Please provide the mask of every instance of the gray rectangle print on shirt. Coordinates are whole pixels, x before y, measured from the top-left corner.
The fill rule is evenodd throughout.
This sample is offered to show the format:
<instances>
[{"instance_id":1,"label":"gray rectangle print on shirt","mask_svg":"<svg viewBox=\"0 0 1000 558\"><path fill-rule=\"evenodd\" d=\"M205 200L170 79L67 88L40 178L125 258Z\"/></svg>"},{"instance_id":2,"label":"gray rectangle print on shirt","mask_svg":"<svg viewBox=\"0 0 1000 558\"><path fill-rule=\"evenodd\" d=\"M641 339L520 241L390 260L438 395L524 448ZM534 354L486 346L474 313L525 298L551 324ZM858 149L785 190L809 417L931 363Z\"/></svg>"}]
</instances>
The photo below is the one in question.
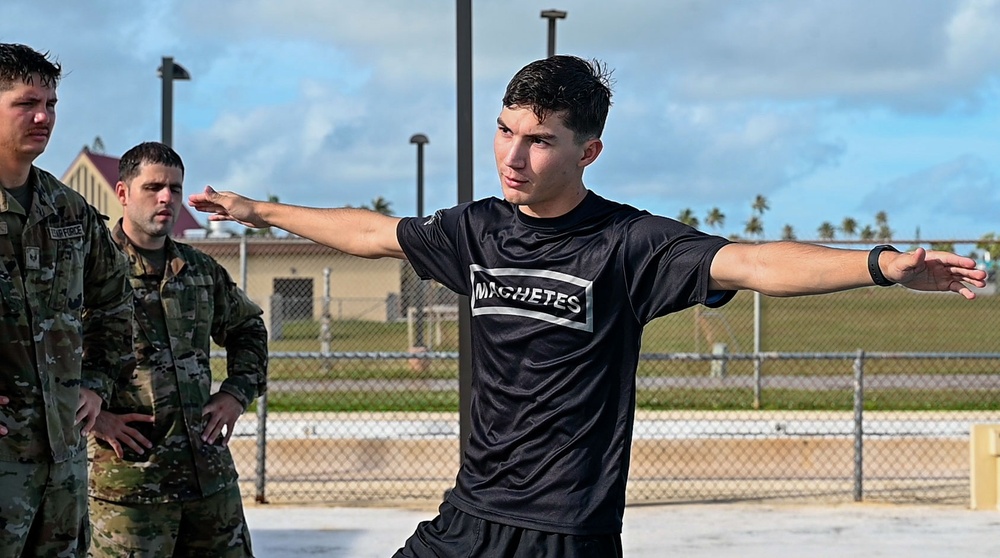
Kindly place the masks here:
<instances>
[{"instance_id":1,"label":"gray rectangle print on shirt","mask_svg":"<svg viewBox=\"0 0 1000 558\"><path fill-rule=\"evenodd\" d=\"M471 302L473 315L497 314L522 316L593 333L593 281L554 271L513 268L489 269L472 263L470 267L473 297Z\"/></svg>"}]
</instances>

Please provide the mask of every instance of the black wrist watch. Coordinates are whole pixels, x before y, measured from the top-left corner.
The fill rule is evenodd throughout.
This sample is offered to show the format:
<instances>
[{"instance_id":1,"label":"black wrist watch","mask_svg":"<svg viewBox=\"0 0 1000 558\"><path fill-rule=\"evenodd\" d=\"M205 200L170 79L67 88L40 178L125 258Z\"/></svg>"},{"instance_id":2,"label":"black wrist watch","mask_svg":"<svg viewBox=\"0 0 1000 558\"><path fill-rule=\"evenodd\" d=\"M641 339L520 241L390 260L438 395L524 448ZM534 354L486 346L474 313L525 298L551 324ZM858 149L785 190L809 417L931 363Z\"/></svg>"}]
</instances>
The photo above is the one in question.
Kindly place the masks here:
<instances>
[{"instance_id":1,"label":"black wrist watch","mask_svg":"<svg viewBox=\"0 0 1000 558\"><path fill-rule=\"evenodd\" d=\"M878 245L871 250L868 257L868 267L870 275L875 285L882 286L890 286L895 284L895 282L886 278L882 272L879 263L879 257L883 251L889 251L899 253L899 250L890 245Z\"/></svg>"}]
</instances>

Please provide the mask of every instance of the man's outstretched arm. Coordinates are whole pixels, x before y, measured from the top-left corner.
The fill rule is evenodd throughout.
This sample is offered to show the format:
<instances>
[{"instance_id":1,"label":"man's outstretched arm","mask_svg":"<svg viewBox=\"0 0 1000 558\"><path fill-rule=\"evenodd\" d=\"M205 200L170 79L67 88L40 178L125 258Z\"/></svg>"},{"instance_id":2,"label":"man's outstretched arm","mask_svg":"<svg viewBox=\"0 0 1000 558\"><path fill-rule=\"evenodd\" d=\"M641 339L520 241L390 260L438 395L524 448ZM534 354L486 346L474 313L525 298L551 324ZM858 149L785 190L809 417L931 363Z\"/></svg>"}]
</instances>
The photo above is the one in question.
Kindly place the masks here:
<instances>
[{"instance_id":1,"label":"man's outstretched arm","mask_svg":"<svg viewBox=\"0 0 1000 558\"><path fill-rule=\"evenodd\" d=\"M754 290L770 296L791 296L826 293L874 285L873 272L869 271L869 251L835 249L817 245L791 242L776 242L763 244L730 244L719 250L712 263L711 272L711 288L715 290ZM969 299L975 298L975 294L968 286L985 287L986 272L975 268L975 260L946 252L918 250L902 254L889 250L882 251L872 263L877 266L874 273L881 273L885 279L911 289L925 291L953 291Z\"/></svg>"},{"instance_id":2,"label":"man's outstretched arm","mask_svg":"<svg viewBox=\"0 0 1000 558\"><path fill-rule=\"evenodd\" d=\"M406 259L396 236L396 227L400 219L364 209L350 208L313 208L253 200L231 192L218 192L207 186L204 192L189 196L189 204L198 211L210 213L210 221L232 221L254 228L273 226L349 254L367 258L391 257Z\"/></svg>"}]
</instances>

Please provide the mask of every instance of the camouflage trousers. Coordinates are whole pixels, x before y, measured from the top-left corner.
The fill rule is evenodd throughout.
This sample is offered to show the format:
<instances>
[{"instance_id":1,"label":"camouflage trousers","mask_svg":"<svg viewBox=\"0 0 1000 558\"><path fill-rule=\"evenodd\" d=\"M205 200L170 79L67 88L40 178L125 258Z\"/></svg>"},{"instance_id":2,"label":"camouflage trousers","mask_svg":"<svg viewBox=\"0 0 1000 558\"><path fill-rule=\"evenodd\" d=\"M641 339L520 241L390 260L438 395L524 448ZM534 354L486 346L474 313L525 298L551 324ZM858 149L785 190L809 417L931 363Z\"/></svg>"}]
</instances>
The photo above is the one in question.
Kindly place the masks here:
<instances>
[{"instance_id":1,"label":"camouflage trousers","mask_svg":"<svg viewBox=\"0 0 1000 558\"><path fill-rule=\"evenodd\" d=\"M215 494L198 500L147 504L136 504L112 502L96 498L90 499L90 514L93 536L90 556L97 558L165 558L171 557L198 558L252 558L251 541L245 519L238 485L234 483Z\"/></svg>"},{"instance_id":2,"label":"camouflage trousers","mask_svg":"<svg viewBox=\"0 0 1000 558\"><path fill-rule=\"evenodd\" d=\"M80 451L77 455L62 463L17 463L0 461L0 558L50 557L69 558L84 558L91 538L87 510L87 474L88 468L86 452Z\"/></svg>"}]
</instances>

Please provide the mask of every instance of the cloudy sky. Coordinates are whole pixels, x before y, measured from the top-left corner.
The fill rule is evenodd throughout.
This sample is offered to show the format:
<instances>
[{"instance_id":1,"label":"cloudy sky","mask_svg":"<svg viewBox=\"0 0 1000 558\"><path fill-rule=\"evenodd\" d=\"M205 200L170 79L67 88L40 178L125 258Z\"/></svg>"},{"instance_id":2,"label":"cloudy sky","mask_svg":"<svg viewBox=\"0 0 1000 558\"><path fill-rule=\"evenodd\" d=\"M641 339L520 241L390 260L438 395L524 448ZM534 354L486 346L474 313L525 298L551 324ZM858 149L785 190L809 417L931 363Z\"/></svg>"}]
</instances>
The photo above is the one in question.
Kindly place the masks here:
<instances>
[{"instance_id":1,"label":"cloudy sky","mask_svg":"<svg viewBox=\"0 0 1000 558\"><path fill-rule=\"evenodd\" d=\"M557 27L557 51L602 60L614 69L615 91L601 158L584 175L587 186L601 194L672 218L688 208L701 218L716 206L727 216L721 234L742 234L755 196L764 195L771 208L764 215L765 237L777 238L787 223L801 239L814 239L821 222L873 224L876 212L885 211L897 239L961 239L975 239L1000 227L1000 0L758 0L750 3L721 0L476 0L473 10L475 196L498 195L491 141L504 85L521 66L546 54L547 22L538 15L543 8L569 11ZM425 212L456 203L455 4L450 0L0 0L0 42L21 42L52 53L64 67L56 134L38 164L58 175L99 135L108 153L116 156L137 142L160 138L161 83L156 73L163 56L173 56L193 77L174 85L174 145L186 161L188 192L208 184L257 197L276 195L284 202L315 206L362 205L382 195L398 216L416 213L416 149L408 140L415 133L427 134Z\"/></svg>"}]
</instances>

